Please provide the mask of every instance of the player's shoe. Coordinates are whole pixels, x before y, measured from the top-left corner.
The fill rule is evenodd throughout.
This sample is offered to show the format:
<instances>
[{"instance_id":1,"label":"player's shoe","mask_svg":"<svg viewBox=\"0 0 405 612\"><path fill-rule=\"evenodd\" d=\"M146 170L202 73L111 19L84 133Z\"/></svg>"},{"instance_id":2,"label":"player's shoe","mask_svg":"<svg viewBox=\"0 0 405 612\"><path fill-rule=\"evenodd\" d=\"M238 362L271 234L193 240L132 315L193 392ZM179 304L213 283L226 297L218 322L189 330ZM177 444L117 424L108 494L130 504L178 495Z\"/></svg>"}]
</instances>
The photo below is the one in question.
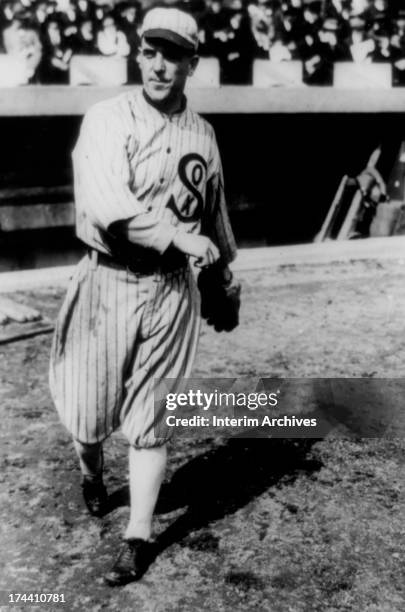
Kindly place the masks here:
<instances>
[{"instance_id":1,"label":"player's shoe","mask_svg":"<svg viewBox=\"0 0 405 612\"><path fill-rule=\"evenodd\" d=\"M121 586L133 581L139 580L144 574L156 556L155 549L155 544L139 538L135 538L125 540L118 556L112 568L104 577L105 582L110 586Z\"/></svg>"},{"instance_id":2,"label":"player's shoe","mask_svg":"<svg viewBox=\"0 0 405 612\"><path fill-rule=\"evenodd\" d=\"M102 481L103 480L95 481L88 478L84 477L82 483L82 492L85 503L91 515L99 517L104 515L106 511L108 498L107 491Z\"/></svg>"}]
</instances>

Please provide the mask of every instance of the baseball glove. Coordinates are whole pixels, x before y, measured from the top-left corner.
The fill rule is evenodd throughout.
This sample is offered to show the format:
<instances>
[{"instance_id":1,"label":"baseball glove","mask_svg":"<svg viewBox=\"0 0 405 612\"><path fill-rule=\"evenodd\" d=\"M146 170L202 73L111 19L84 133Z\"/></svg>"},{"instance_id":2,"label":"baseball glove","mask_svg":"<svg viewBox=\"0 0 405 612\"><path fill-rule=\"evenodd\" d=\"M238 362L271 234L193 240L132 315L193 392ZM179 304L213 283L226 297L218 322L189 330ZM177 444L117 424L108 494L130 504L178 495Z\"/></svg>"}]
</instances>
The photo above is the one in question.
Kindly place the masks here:
<instances>
[{"instance_id":1,"label":"baseball glove","mask_svg":"<svg viewBox=\"0 0 405 612\"><path fill-rule=\"evenodd\" d=\"M207 320L208 325L213 325L216 332L226 331L228 332L236 328L239 323L239 317L241 286L238 282L234 281L232 273L227 269L220 268L214 264L214 265L202 269L198 277L198 286L201 296L201 316Z\"/></svg>"}]
</instances>

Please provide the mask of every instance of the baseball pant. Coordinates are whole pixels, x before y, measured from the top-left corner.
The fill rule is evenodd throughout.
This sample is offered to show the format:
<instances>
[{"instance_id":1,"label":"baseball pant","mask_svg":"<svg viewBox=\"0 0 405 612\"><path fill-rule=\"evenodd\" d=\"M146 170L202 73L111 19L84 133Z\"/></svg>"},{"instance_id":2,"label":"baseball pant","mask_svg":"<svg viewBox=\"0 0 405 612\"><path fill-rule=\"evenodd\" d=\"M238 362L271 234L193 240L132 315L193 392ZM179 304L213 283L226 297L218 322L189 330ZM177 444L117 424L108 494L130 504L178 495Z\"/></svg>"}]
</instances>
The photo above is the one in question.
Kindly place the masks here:
<instances>
[{"instance_id":1,"label":"baseball pant","mask_svg":"<svg viewBox=\"0 0 405 612\"><path fill-rule=\"evenodd\" d=\"M156 272L146 277L124 269L117 269L101 265L86 255L77 266L57 321L51 354L50 373L50 388L58 412L63 423L76 439L87 444L101 442L120 426L129 443L138 449L163 445L170 438L170 428L165 426L164 417L164 402L154 402L155 379L171 379L169 385L164 385L168 392L176 392L176 379L189 377L197 346L200 323L200 304L199 293L191 270L187 268L168 273Z\"/></svg>"}]
</instances>

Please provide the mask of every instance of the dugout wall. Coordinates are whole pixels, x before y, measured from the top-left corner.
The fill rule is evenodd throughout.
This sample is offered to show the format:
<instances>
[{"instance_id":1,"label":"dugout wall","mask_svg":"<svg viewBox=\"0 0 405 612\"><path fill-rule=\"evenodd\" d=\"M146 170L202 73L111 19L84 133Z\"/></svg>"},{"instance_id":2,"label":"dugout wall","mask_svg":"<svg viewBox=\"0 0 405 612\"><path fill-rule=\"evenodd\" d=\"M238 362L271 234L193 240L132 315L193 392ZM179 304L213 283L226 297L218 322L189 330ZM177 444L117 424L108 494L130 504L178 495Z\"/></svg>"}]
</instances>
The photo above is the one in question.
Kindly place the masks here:
<instances>
[{"instance_id":1,"label":"dugout wall","mask_svg":"<svg viewBox=\"0 0 405 612\"><path fill-rule=\"evenodd\" d=\"M382 144L382 154L379 166L383 175L389 172L404 136L405 92L401 90L358 92L322 88L299 90L261 90L227 87L215 91L195 90L189 92L190 103L214 125L223 160L227 194L236 235L240 246L254 246L310 242L319 229L343 174L355 175L363 168L374 147ZM7 207L14 207L14 221L0 233L1 269L68 263L77 256L73 230L70 152L77 137L82 114L95 101L114 95L122 89L45 87L0 90L0 126L1 132L0 163L0 219Z\"/></svg>"}]
</instances>

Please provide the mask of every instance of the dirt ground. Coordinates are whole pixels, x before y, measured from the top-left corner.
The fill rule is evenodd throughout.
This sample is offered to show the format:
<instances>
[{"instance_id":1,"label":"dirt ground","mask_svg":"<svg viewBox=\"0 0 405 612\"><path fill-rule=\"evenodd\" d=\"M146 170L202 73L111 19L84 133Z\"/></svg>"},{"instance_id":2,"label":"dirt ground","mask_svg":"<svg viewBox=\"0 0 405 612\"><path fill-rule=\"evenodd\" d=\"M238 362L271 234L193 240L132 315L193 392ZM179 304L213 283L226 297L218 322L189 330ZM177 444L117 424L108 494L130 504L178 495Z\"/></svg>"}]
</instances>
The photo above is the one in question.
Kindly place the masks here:
<instances>
[{"instance_id":1,"label":"dirt ground","mask_svg":"<svg viewBox=\"0 0 405 612\"><path fill-rule=\"evenodd\" d=\"M50 338L49 334L0 347L0 396L1 400L0 485L0 597L5 610L9 593L63 592L66 604L41 606L45 610L136 610L140 612L215 611L322 612L399 612L405 610L404 440L401 431L378 438L330 434L323 439L229 439L221 438L175 439L170 446L170 461L166 481L159 501L155 526L161 552L142 580L114 590L104 585L102 578L116 552L128 514L126 442L118 432L106 444L106 482L110 495L110 512L100 520L88 516L81 499L79 471L68 434L59 423L46 385ZM405 262L362 262L328 266L292 266L242 274L244 300L240 327L231 334L217 334L204 325L194 375L203 377L358 378L373 380L383 399L386 380L404 378L405 350ZM14 294L15 299L35 306L52 319L61 304L62 291L52 289ZM28 609L14 605L8 609Z\"/></svg>"}]
</instances>

